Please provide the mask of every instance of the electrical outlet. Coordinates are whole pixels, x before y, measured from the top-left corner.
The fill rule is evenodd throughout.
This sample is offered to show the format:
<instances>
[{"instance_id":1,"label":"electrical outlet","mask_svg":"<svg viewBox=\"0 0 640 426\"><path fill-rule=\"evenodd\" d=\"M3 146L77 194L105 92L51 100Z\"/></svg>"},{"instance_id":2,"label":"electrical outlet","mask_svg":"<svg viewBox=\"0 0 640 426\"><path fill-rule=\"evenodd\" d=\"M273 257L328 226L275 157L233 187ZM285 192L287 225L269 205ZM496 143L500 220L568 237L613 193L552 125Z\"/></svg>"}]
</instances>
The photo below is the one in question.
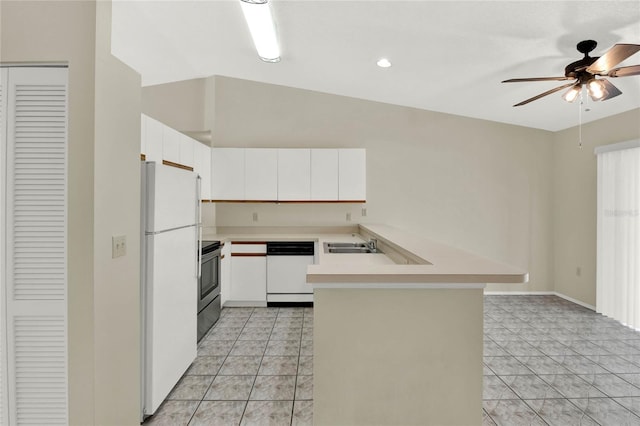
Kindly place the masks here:
<instances>
[{"instance_id":1,"label":"electrical outlet","mask_svg":"<svg viewBox=\"0 0 640 426\"><path fill-rule=\"evenodd\" d=\"M367 210L366 208L362 208L361 212L361 216L366 217L367 215Z\"/></svg>"},{"instance_id":2,"label":"electrical outlet","mask_svg":"<svg viewBox=\"0 0 640 426\"><path fill-rule=\"evenodd\" d=\"M258 213L256 212L254 212L252 216L253 220L253 222L258 222Z\"/></svg>"},{"instance_id":3,"label":"electrical outlet","mask_svg":"<svg viewBox=\"0 0 640 426\"><path fill-rule=\"evenodd\" d=\"M126 255L126 236L122 235L123 236L112 236L112 258L122 257Z\"/></svg>"},{"instance_id":4,"label":"electrical outlet","mask_svg":"<svg viewBox=\"0 0 640 426\"><path fill-rule=\"evenodd\" d=\"M346 221L351 221L351 213L346 213Z\"/></svg>"}]
</instances>

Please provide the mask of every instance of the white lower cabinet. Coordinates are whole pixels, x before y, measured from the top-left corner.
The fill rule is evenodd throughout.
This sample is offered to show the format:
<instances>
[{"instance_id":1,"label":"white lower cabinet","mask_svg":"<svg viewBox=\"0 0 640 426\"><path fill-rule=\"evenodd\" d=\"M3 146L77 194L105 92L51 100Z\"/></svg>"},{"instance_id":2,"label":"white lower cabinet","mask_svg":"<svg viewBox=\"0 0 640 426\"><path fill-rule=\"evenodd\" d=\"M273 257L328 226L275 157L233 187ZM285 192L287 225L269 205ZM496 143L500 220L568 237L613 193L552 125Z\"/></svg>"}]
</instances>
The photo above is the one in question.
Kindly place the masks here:
<instances>
[{"instance_id":1,"label":"white lower cabinet","mask_svg":"<svg viewBox=\"0 0 640 426\"><path fill-rule=\"evenodd\" d=\"M231 243L231 279L227 306L266 306L266 281L267 277L266 264L266 243L258 244L235 244Z\"/></svg>"},{"instance_id":2,"label":"white lower cabinet","mask_svg":"<svg viewBox=\"0 0 640 426\"><path fill-rule=\"evenodd\" d=\"M267 257L267 243L245 242L225 243L222 250L221 271L221 302L223 306L231 307L246 306L266 306L268 302L313 302L313 287L306 282L307 266L317 262L318 243L314 242L315 255L272 255Z\"/></svg>"}]
</instances>

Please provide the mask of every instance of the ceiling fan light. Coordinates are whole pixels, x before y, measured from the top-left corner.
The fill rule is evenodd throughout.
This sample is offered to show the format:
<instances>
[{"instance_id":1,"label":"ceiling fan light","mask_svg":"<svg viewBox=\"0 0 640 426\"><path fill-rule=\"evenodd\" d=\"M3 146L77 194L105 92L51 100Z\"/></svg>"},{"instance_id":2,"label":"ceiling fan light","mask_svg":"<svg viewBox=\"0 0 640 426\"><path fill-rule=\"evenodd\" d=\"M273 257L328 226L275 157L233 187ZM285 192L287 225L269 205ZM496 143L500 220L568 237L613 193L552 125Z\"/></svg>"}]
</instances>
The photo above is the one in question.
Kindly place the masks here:
<instances>
[{"instance_id":1,"label":"ceiling fan light","mask_svg":"<svg viewBox=\"0 0 640 426\"><path fill-rule=\"evenodd\" d=\"M260 58L266 62L278 62L280 59L280 51L275 24L271 11L269 3L265 0L241 0L240 4L254 44Z\"/></svg>"},{"instance_id":2,"label":"ceiling fan light","mask_svg":"<svg viewBox=\"0 0 640 426\"><path fill-rule=\"evenodd\" d=\"M603 99L607 95L607 91L604 84L600 81L594 78L590 80L587 84L587 89L592 100L597 101Z\"/></svg>"},{"instance_id":3,"label":"ceiling fan light","mask_svg":"<svg viewBox=\"0 0 640 426\"><path fill-rule=\"evenodd\" d=\"M573 86L563 95L564 100L571 103L575 101L580 93L582 88L580 84L577 84Z\"/></svg>"}]
</instances>

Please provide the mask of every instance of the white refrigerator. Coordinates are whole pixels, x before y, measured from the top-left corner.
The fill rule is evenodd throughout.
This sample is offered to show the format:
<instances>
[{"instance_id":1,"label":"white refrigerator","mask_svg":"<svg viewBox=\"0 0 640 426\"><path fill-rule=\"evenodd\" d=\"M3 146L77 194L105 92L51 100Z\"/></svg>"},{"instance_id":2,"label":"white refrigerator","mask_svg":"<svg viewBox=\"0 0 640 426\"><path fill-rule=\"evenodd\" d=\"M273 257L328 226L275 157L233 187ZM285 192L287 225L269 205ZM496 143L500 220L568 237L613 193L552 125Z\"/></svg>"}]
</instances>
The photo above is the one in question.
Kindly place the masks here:
<instances>
[{"instance_id":1,"label":"white refrigerator","mask_svg":"<svg viewBox=\"0 0 640 426\"><path fill-rule=\"evenodd\" d=\"M141 287L142 313L142 418L153 414L195 358L197 353L197 277L199 269L198 249L200 228L200 189L199 178L196 173L152 162L142 162L142 228L143 235Z\"/></svg>"}]
</instances>

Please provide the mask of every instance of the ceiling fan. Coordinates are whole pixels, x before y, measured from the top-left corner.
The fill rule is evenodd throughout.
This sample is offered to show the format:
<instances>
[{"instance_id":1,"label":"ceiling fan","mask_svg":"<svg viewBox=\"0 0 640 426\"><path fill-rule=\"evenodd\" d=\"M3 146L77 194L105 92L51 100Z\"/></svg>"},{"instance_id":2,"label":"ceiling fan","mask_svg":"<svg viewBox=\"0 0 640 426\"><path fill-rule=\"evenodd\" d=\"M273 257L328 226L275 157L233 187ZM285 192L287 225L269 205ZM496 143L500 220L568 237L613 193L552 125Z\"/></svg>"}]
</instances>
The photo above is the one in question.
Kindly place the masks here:
<instances>
[{"instance_id":1,"label":"ceiling fan","mask_svg":"<svg viewBox=\"0 0 640 426\"><path fill-rule=\"evenodd\" d=\"M627 58L640 51L640 45L634 44L616 44L600 57L590 57L589 53L597 47L597 42L593 40L585 40L577 43L577 50L584 54L583 58L570 64L565 67L565 75L560 77L517 78L505 80L501 83L541 81L552 81L575 80L570 83L552 89L514 105L514 107L521 106L566 88L571 87L563 96L566 101L573 102L581 92L583 86L586 86L590 97L595 101L603 101L622 94L620 90L606 79L597 77L621 77L635 75L640 75L640 65L612 68Z\"/></svg>"}]
</instances>

